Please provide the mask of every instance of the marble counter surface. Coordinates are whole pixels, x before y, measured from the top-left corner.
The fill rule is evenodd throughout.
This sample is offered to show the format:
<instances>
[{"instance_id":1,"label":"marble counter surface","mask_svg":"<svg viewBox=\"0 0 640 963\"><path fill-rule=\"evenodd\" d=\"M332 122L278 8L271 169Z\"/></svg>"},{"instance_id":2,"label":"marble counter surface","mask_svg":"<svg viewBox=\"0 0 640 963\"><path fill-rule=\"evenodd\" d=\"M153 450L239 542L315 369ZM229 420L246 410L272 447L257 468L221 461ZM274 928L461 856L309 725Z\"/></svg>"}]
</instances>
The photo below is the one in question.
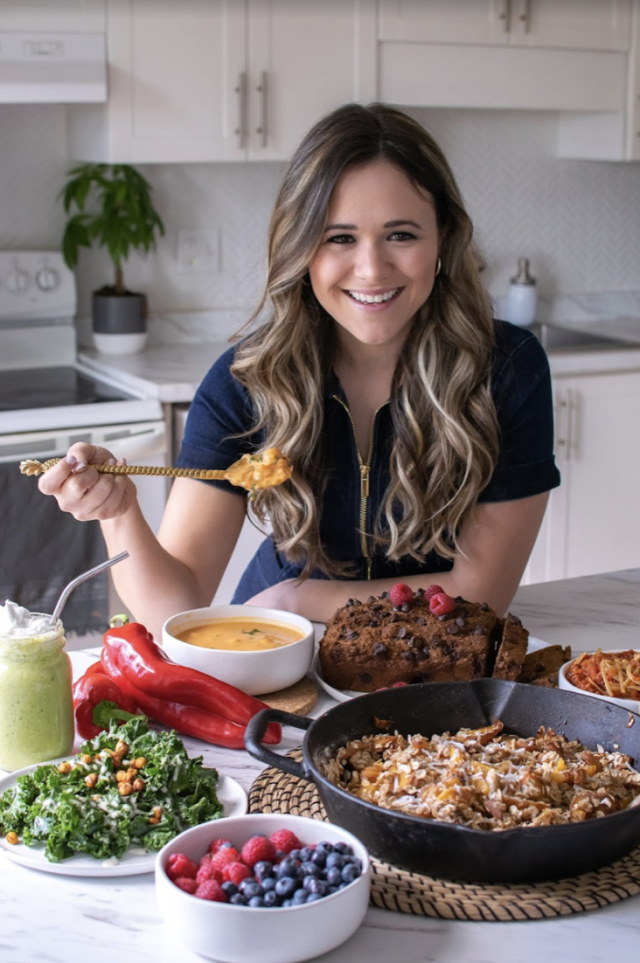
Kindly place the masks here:
<instances>
[{"instance_id":1,"label":"marble counter surface","mask_svg":"<svg viewBox=\"0 0 640 963\"><path fill-rule=\"evenodd\" d=\"M115 960L142 963L195 963L202 959L169 938L157 908L152 875L104 879L58 876L23 868L0 853L0 960L4 963L30 963L36 959L50 963L111 963ZM324 963L488 963L565 963L578 958L583 963L599 963L609 958L613 949L620 958L635 959L640 938L640 895L601 910L538 922L514 923L477 923L426 919L370 908L362 926L346 944L321 958ZM520 615L531 634L546 641L572 645L575 651L640 646L640 570L521 587L510 610ZM243 752L221 749L186 738L188 749L249 788L263 766ZM77 647L71 656L77 674L95 659L95 652ZM285 728L282 752L299 744L299 732ZM332 704L324 694L313 714L318 715Z\"/></svg>"}]
</instances>

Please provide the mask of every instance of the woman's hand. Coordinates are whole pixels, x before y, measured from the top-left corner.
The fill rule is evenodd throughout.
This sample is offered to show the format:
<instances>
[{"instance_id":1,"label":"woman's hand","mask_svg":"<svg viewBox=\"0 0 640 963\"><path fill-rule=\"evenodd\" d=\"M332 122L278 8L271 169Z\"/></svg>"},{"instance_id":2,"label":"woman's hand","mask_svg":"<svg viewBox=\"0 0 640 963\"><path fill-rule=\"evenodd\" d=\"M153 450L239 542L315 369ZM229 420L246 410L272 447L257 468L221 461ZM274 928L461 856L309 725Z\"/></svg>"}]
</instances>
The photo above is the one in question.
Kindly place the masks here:
<instances>
[{"instance_id":1,"label":"woman's hand","mask_svg":"<svg viewBox=\"0 0 640 963\"><path fill-rule=\"evenodd\" d=\"M40 492L55 497L61 510L69 513L79 521L97 520L102 521L120 516L126 513L136 499L136 488L131 479L123 475L102 474L87 466L91 464L124 464L123 460L118 461L107 449L79 442L70 448L65 458L44 473L37 482Z\"/></svg>"}]
</instances>

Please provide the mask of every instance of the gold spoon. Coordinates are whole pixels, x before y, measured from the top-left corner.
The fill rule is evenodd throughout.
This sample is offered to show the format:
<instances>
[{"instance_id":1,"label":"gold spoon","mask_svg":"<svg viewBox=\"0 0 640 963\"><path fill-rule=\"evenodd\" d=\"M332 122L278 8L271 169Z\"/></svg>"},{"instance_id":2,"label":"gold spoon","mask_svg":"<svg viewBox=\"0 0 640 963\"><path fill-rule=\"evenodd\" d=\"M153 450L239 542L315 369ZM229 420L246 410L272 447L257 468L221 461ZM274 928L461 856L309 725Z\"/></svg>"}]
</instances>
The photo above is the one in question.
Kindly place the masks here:
<instances>
[{"instance_id":1,"label":"gold spoon","mask_svg":"<svg viewBox=\"0 0 640 963\"><path fill-rule=\"evenodd\" d=\"M186 477L204 480L227 480L232 484L250 491L264 489L279 485L291 477L293 469L288 459L276 448L271 448L262 453L253 455L246 454L225 470L189 469L185 468L98 464L87 466L101 473L131 475L157 475L175 477ZM20 472L26 475L39 475L60 462L61 458L52 458L43 462L33 459L28 459L20 462Z\"/></svg>"}]
</instances>

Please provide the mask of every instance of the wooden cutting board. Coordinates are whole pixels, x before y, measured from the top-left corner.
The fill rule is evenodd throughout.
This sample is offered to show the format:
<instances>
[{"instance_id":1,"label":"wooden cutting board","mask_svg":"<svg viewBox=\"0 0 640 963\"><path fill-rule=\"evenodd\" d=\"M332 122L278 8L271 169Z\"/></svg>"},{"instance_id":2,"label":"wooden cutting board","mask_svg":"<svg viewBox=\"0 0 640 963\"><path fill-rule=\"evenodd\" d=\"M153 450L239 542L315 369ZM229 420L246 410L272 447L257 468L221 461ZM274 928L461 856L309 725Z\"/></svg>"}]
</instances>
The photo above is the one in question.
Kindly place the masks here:
<instances>
[{"instance_id":1,"label":"wooden cutting board","mask_svg":"<svg viewBox=\"0 0 640 963\"><path fill-rule=\"evenodd\" d=\"M304 715L313 709L318 699L318 692L315 684L309 677L304 677L300 681L285 689L256 697L271 707L284 711Z\"/></svg>"}]
</instances>

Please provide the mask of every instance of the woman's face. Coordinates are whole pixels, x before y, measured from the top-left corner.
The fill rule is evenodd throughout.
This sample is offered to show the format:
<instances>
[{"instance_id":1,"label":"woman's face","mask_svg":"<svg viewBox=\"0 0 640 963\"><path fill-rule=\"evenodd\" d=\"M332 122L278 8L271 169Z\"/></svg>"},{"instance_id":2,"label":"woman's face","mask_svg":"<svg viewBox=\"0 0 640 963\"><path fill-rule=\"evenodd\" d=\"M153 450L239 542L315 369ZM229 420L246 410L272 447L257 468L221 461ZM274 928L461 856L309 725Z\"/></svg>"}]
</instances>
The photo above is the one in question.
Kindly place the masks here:
<instances>
[{"instance_id":1,"label":"woman's face","mask_svg":"<svg viewBox=\"0 0 640 963\"><path fill-rule=\"evenodd\" d=\"M323 239L309 267L310 280L317 299L337 323L340 335L347 340L399 351L406 337L415 314L428 298L433 288L439 244L439 235L433 198L428 192L417 190L402 170L384 159L345 171L338 180L331 196Z\"/></svg>"}]
</instances>

